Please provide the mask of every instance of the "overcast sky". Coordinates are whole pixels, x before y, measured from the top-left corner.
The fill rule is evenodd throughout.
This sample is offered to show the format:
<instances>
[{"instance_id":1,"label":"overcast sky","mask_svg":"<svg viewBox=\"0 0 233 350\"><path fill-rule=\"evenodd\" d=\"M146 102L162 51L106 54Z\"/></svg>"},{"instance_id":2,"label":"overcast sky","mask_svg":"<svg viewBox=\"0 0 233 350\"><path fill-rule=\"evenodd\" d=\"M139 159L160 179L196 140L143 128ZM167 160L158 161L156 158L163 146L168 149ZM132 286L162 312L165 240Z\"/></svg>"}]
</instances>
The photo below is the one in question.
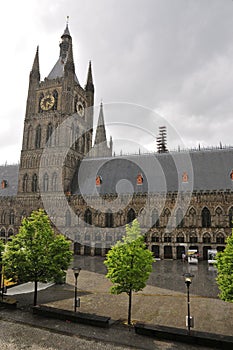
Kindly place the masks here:
<instances>
[{"instance_id":1,"label":"overcast sky","mask_svg":"<svg viewBox=\"0 0 233 350\"><path fill-rule=\"evenodd\" d=\"M218 146L220 142L224 145L233 145L233 0L147 0L143 1L133 0L58 0L54 1L40 0L14 0L1 2L1 39L0 74L1 78L0 141L0 164L19 162L20 155L29 76L37 45L39 44L41 80L48 75L59 56L59 41L65 27L67 14L69 17L69 28L72 36L76 73L82 86L86 82L88 60L92 61L94 81L96 91L95 102L98 106L102 98L105 105L105 124L118 122L116 108L114 113L107 107L116 103L128 103L133 106L131 112L127 109L127 123L139 126L136 131L109 127L110 132L117 140L129 133L132 140L136 137L136 143L156 151L156 142L146 134L158 134L157 125L153 120L161 118L158 124L167 123L177 130L177 134L182 138L184 147L209 146ZM168 145L170 149L177 147L180 142L168 130ZM144 127L147 131L141 134L137 130ZM124 122L120 109L119 123ZM133 113L136 104L138 106L138 113ZM142 109L147 111L144 116Z\"/></svg>"}]
</instances>

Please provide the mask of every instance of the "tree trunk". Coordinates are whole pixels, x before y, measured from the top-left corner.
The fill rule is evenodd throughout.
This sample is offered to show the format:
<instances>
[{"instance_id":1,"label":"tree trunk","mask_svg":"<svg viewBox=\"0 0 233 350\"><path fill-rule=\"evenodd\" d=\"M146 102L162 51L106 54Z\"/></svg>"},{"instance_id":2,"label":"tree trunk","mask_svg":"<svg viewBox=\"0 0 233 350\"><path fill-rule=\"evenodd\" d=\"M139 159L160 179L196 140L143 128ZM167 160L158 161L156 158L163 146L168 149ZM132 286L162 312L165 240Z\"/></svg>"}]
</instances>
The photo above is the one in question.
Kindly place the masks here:
<instances>
[{"instance_id":1,"label":"tree trunk","mask_svg":"<svg viewBox=\"0 0 233 350\"><path fill-rule=\"evenodd\" d=\"M129 298L128 313L128 325L132 324L131 323L131 313L132 299L132 291L131 288L129 294L128 292Z\"/></svg>"},{"instance_id":2,"label":"tree trunk","mask_svg":"<svg viewBox=\"0 0 233 350\"><path fill-rule=\"evenodd\" d=\"M38 287L38 283L37 279L35 279L34 284L34 301L33 305L36 306L37 304L37 295Z\"/></svg>"}]
</instances>

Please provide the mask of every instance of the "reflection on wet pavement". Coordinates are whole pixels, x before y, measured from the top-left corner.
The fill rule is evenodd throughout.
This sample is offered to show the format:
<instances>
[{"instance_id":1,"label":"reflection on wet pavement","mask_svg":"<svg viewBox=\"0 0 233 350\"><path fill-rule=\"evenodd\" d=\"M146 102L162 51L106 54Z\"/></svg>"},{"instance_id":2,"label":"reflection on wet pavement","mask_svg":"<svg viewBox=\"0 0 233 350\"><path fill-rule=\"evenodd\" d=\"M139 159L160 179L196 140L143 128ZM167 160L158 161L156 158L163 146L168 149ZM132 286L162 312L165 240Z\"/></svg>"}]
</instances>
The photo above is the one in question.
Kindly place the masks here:
<instances>
[{"instance_id":1,"label":"reflection on wet pavement","mask_svg":"<svg viewBox=\"0 0 233 350\"><path fill-rule=\"evenodd\" d=\"M181 260L158 260L153 265L153 271L150 276L147 284L166 289L182 292L186 292L186 288L183 275L184 273L189 272L194 275L192 283L190 287L190 293L193 294L206 297L217 298L219 291L216 282L217 271L215 267L208 265L207 261L201 261L196 265L191 265L186 262L182 262ZM73 264L74 266L78 266L85 270L102 274L106 274L107 271L105 265L103 264L104 258L97 256L92 257L88 256L75 256Z\"/></svg>"}]
</instances>

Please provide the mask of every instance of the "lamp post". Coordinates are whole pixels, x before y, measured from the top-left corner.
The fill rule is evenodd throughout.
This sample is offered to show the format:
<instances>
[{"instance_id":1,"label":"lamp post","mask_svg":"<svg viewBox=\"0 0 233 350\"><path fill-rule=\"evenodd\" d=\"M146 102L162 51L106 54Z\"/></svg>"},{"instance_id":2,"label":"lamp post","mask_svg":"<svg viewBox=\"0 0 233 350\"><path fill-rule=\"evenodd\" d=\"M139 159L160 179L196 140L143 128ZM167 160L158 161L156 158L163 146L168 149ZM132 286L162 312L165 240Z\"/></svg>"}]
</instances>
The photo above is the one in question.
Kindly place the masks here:
<instances>
[{"instance_id":1,"label":"lamp post","mask_svg":"<svg viewBox=\"0 0 233 350\"><path fill-rule=\"evenodd\" d=\"M187 288L187 306L188 316L186 316L186 325L188 329L188 334L190 334L190 328L193 327L193 319L190 315L190 301L189 288L192 282L192 278L195 276L189 273L186 273L183 275L185 279L185 283Z\"/></svg>"},{"instance_id":2,"label":"lamp post","mask_svg":"<svg viewBox=\"0 0 233 350\"><path fill-rule=\"evenodd\" d=\"M77 281L79 274L81 270L81 268L77 267L73 267L72 269L74 273L75 281L75 288L74 303L74 312L78 311L77 310L78 303L77 294Z\"/></svg>"}]
</instances>

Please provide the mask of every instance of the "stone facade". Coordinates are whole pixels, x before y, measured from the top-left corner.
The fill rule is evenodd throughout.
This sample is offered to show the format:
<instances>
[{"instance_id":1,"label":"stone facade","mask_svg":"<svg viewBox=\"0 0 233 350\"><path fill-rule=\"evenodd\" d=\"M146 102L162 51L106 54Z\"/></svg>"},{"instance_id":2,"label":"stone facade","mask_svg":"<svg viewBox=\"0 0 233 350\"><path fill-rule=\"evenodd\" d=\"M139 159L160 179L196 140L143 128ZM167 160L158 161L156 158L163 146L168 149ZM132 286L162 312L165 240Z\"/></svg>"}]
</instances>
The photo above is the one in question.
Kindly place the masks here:
<instances>
[{"instance_id":1,"label":"stone facade","mask_svg":"<svg viewBox=\"0 0 233 350\"><path fill-rule=\"evenodd\" d=\"M98 195L98 190L101 186L101 176L96 183L97 191L92 195L73 190L74 182L79 184L78 171L83 159L92 162L91 157L112 157L112 139L107 143L103 114L103 105L101 105L95 141L93 143L93 122L94 88L91 63L89 63L86 86L82 89L76 76L72 50L72 39L67 25L61 38L59 59L46 79L40 82L39 53L37 49L30 76L21 155L19 167L5 166L0 169L2 185L0 193L0 237L6 241L13 235L17 234L22 218L39 208L44 208L50 217L57 231L63 233L73 242L74 252L78 254L104 255L113 244L122 237L125 231L125 225L135 218L139 220L148 248L154 252L156 258L181 258L182 252L194 247L198 250L200 258L207 259L207 249L224 249L226 238L231 232L233 211L233 193L231 188L220 188L195 190L190 194L188 205L184 207L184 200L176 190L165 193L149 193L138 190L131 195L126 193L116 194L111 192ZM18 187L15 178L16 172L18 177ZM142 181L141 174L137 179ZM113 173L108 177L114 177Z\"/></svg>"}]
</instances>

